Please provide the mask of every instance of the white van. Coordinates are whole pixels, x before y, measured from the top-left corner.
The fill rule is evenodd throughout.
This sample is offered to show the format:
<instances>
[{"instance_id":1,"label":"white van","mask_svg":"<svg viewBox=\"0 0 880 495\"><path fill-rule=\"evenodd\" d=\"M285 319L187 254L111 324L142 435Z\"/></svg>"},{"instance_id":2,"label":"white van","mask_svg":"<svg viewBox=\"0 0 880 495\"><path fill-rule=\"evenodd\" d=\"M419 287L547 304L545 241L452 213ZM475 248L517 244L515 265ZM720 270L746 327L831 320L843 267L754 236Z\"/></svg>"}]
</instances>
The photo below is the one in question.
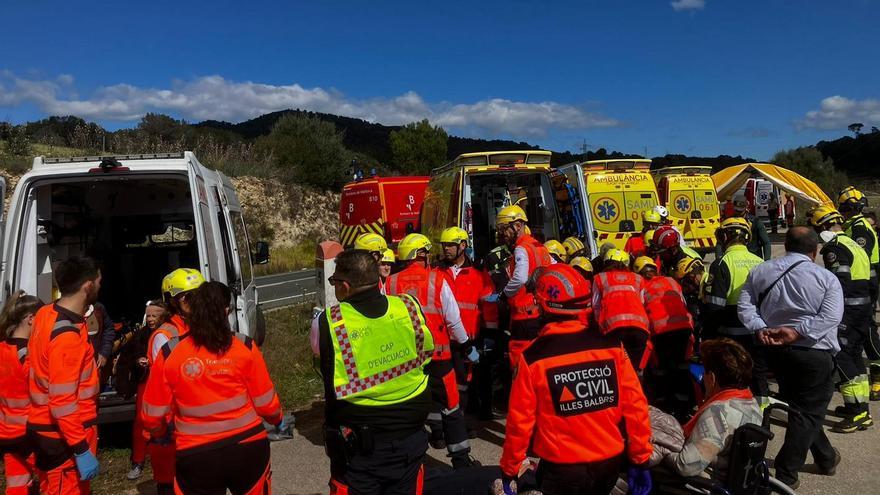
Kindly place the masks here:
<instances>
[{"instance_id":1,"label":"white van","mask_svg":"<svg viewBox=\"0 0 880 495\"><path fill-rule=\"evenodd\" d=\"M181 153L79 158L35 158L32 169L21 178L11 199L4 227L0 297L4 300L19 288L48 302L58 297L51 270L59 262L73 255L87 255L96 259L102 268L103 280L99 298L115 321L141 321L146 300L161 297L161 281L165 274L179 267L199 268L207 280L226 282L235 292L234 317L230 318L234 330L249 335L261 344L265 335L265 324L259 311L252 265L268 262L268 244L258 241L252 253L239 201L232 182L220 172L204 167L190 151Z\"/></svg>"}]
</instances>

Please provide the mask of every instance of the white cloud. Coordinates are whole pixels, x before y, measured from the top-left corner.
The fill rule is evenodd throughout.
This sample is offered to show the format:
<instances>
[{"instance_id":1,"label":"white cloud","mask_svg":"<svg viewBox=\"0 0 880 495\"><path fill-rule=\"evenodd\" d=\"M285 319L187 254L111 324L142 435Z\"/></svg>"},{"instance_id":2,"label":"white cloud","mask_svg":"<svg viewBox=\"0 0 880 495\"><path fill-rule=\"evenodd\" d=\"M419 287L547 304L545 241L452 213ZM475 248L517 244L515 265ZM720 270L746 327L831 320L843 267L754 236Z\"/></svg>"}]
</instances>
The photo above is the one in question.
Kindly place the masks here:
<instances>
[{"instance_id":1,"label":"white cloud","mask_svg":"<svg viewBox=\"0 0 880 495\"><path fill-rule=\"evenodd\" d=\"M469 103L441 102L426 102L420 95L411 91L398 96L367 99L352 99L336 90L317 87L305 88L297 84L279 85L231 81L216 75L185 81L173 81L169 88L148 88L125 84L100 87L85 99L76 94L73 77L64 74L53 80L37 80L20 78L11 72L0 70L0 107L13 107L27 103L34 104L49 115L76 115L84 118L117 121L135 121L148 112L163 112L190 120L208 120L242 121L270 112L287 109L301 109L359 118L388 125L399 125L426 118L447 128L512 136L542 136L550 129L578 129L620 126L619 121L587 110L581 107L551 101L527 102L495 98Z\"/></svg>"},{"instance_id":2,"label":"white cloud","mask_svg":"<svg viewBox=\"0 0 880 495\"><path fill-rule=\"evenodd\" d=\"M867 126L880 125L880 100L874 99L855 100L841 96L836 95L825 98L821 101L819 109L808 111L803 118L795 122L795 126L799 129L809 128L826 130L846 128L849 124L859 122Z\"/></svg>"},{"instance_id":3,"label":"white cloud","mask_svg":"<svg viewBox=\"0 0 880 495\"><path fill-rule=\"evenodd\" d=\"M705 0L676 0L669 3L675 11L697 10L701 10L705 8Z\"/></svg>"}]
</instances>

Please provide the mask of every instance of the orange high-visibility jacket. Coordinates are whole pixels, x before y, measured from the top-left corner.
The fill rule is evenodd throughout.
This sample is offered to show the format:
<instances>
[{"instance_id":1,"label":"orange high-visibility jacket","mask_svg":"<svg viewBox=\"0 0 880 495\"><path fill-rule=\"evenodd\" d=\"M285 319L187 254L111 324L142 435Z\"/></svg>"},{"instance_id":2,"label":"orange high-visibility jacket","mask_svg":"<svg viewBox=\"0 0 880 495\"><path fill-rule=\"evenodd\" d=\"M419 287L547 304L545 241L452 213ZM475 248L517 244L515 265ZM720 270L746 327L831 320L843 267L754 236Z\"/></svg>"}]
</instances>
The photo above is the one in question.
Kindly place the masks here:
<instances>
[{"instance_id":1,"label":"orange high-visibility jacket","mask_svg":"<svg viewBox=\"0 0 880 495\"><path fill-rule=\"evenodd\" d=\"M632 259L645 255L647 250L644 238L644 234L638 233L633 233L625 244L624 251L628 253Z\"/></svg>"},{"instance_id":2,"label":"orange high-visibility jacket","mask_svg":"<svg viewBox=\"0 0 880 495\"><path fill-rule=\"evenodd\" d=\"M680 285L672 278L658 275L644 282L645 300L645 309L651 324L651 329L654 335L659 335L669 332L680 330L693 330L693 318L688 309Z\"/></svg>"},{"instance_id":3,"label":"orange high-visibility jacket","mask_svg":"<svg viewBox=\"0 0 880 495\"><path fill-rule=\"evenodd\" d=\"M202 347L196 347L191 337L183 338L169 355L158 360L159 368L150 373L144 395L142 414L145 429L155 438L164 436L167 430L166 417L170 410L173 416L177 452L183 456L197 448L201 451L265 437L266 433L260 417L272 424L280 423L282 413L281 406L261 353L251 338L237 333L229 350L223 355L214 354Z\"/></svg>"},{"instance_id":4,"label":"orange high-visibility jacket","mask_svg":"<svg viewBox=\"0 0 880 495\"><path fill-rule=\"evenodd\" d=\"M452 267L441 268L452 283L451 287L460 311L462 323L470 339L474 339L477 335L482 324L481 319L481 299L491 294L493 289L493 284L487 273L471 265L460 268L455 276Z\"/></svg>"},{"instance_id":5,"label":"orange high-visibility jacket","mask_svg":"<svg viewBox=\"0 0 880 495\"><path fill-rule=\"evenodd\" d=\"M96 424L99 378L95 364L93 348L88 338L87 327L82 317L56 304L44 305L36 312L33 331L27 348L30 361L29 390L31 408L27 428L49 438L61 439L77 454L83 453L89 448L86 429Z\"/></svg>"},{"instance_id":6,"label":"orange high-visibility jacket","mask_svg":"<svg viewBox=\"0 0 880 495\"><path fill-rule=\"evenodd\" d=\"M540 267L549 266L552 262L549 252L544 245L530 235L524 234L517 239L514 249L523 248L528 255L529 277ZM518 321L534 319L541 315L533 294L527 291L524 285L515 295L507 300L510 307L510 317L512 321ZM508 269L508 274L511 278L516 268L515 257L512 257Z\"/></svg>"},{"instance_id":7,"label":"orange high-visibility jacket","mask_svg":"<svg viewBox=\"0 0 880 495\"><path fill-rule=\"evenodd\" d=\"M173 350L180 338L184 336L189 332L189 328L181 316L174 314L169 320L158 327L150 336L147 349L148 349L147 357L150 366L152 366L157 356L153 356L153 349L155 338L159 335L163 335L168 342L173 342L169 350Z\"/></svg>"},{"instance_id":8,"label":"orange high-visibility jacket","mask_svg":"<svg viewBox=\"0 0 880 495\"><path fill-rule=\"evenodd\" d=\"M419 263L413 262L396 274L389 275L387 282L388 295L394 295L407 294L415 298L420 303L428 327L431 332L435 346L433 360L451 360L450 338L442 310L442 298L441 294L444 281L452 285L443 271L436 269L426 268Z\"/></svg>"},{"instance_id":9,"label":"orange high-visibility jacket","mask_svg":"<svg viewBox=\"0 0 880 495\"><path fill-rule=\"evenodd\" d=\"M639 275L628 271L618 270L613 270L597 274L593 280L593 311L600 330L604 335L621 328L637 328L649 332L649 323L643 301L644 279Z\"/></svg>"},{"instance_id":10,"label":"orange high-visibility jacket","mask_svg":"<svg viewBox=\"0 0 880 495\"><path fill-rule=\"evenodd\" d=\"M507 476L516 476L531 444L534 454L547 461L564 464L596 462L619 456L626 447L628 460L637 466L646 463L652 453L650 424L647 402L637 375L623 348L608 338L589 331L577 320L545 325L538 338L522 353L512 387L501 466ZM621 434L624 429L627 435L626 440Z\"/></svg>"},{"instance_id":11,"label":"orange high-visibility jacket","mask_svg":"<svg viewBox=\"0 0 880 495\"><path fill-rule=\"evenodd\" d=\"M29 362L27 355L27 339L9 337L0 343L0 447L12 440L20 440L25 435L27 422L30 410L30 404L28 384Z\"/></svg>"}]
</instances>

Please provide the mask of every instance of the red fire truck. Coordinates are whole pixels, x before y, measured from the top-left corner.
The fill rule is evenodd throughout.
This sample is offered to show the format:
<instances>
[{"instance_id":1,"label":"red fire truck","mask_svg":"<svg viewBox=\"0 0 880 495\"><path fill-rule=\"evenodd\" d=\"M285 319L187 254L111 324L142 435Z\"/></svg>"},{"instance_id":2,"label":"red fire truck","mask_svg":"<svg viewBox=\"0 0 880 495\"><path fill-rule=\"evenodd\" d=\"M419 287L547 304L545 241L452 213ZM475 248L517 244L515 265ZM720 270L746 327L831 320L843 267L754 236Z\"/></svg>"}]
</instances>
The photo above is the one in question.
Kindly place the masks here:
<instances>
[{"instance_id":1,"label":"red fire truck","mask_svg":"<svg viewBox=\"0 0 880 495\"><path fill-rule=\"evenodd\" d=\"M339 221L339 242L346 248L351 247L358 235L365 233L375 233L383 236L389 244L396 244L408 233L420 231L420 213L429 176L381 177L374 176L352 181L344 186L340 202Z\"/></svg>"}]
</instances>

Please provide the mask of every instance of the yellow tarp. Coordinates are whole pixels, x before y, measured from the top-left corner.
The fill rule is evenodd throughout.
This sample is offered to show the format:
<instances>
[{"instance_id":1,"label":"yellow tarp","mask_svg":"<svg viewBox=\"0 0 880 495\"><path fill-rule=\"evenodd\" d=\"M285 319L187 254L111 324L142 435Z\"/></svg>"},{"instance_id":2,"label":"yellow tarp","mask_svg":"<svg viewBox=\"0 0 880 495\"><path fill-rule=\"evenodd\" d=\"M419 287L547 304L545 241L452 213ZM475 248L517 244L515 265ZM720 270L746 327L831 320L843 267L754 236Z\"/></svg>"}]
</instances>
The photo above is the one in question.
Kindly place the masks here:
<instances>
[{"instance_id":1,"label":"yellow tarp","mask_svg":"<svg viewBox=\"0 0 880 495\"><path fill-rule=\"evenodd\" d=\"M756 173L774 184L787 193L812 204L832 204L830 199L817 184L795 172L788 169L771 164L761 163L746 163L739 165L728 167L712 175L719 200L724 201L730 198Z\"/></svg>"}]
</instances>

